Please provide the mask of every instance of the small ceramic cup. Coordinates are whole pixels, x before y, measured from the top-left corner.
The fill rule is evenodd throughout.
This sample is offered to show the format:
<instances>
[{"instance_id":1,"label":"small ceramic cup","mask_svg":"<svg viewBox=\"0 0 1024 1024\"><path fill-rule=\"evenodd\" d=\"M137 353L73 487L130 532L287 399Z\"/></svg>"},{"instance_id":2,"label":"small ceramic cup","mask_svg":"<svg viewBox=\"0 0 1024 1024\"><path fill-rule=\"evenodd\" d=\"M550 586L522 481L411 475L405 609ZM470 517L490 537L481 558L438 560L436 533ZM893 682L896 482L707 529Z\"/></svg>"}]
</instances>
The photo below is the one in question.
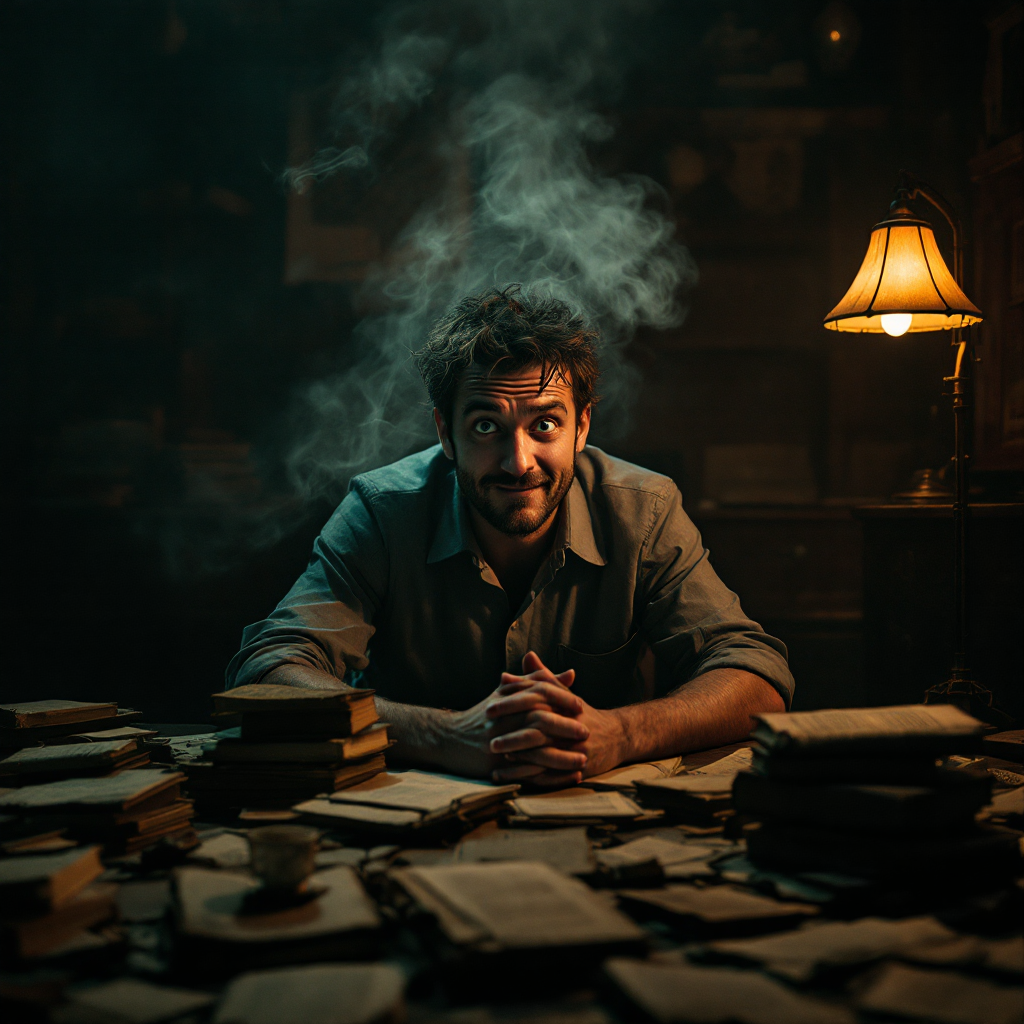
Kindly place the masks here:
<instances>
[{"instance_id":1,"label":"small ceramic cup","mask_svg":"<svg viewBox=\"0 0 1024 1024\"><path fill-rule=\"evenodd\" d=\"M262 881L266 889L278 891L296 890L313 873L320 832L313 828L297 825L272 825L254 829L248 835L251 852L251 869Z\"/></svg>"}]
</instances>

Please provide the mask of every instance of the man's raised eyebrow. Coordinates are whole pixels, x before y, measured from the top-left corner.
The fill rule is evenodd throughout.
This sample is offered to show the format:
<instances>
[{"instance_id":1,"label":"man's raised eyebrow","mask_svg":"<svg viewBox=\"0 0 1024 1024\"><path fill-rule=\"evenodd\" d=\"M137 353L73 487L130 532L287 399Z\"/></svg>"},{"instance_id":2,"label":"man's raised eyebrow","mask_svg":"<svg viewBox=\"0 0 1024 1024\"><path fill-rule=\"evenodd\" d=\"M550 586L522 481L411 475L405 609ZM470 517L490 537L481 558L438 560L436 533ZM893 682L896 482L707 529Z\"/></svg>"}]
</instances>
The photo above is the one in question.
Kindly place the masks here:
<instances>
[{"instance_id":1,"label":"man's raised eyebrow","mask_svg":"<svg viewBox=\"0 0 1024 1024\"><path fill-rule=\"evenodd\" d=\"M501 412L502 408L498 403L482 398L472 398L466 402L463 408L463 416L477 411L496 412ZM562 401L556 399L537 405L528 405L528 411L534 415L552 412L559 409L568 416L568 409Z\"/></svg>"}]
</instances>

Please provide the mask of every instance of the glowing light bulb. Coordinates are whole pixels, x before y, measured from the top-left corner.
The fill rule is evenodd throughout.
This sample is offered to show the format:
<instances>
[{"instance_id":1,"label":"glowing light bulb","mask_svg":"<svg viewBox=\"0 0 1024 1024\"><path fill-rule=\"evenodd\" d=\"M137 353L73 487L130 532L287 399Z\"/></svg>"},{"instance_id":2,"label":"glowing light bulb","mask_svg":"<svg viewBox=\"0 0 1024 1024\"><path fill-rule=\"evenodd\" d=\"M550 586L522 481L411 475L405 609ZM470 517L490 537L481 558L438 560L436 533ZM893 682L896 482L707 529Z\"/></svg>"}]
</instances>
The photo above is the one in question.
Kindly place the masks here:
<instances>
[{"instance_id":1,"label":"glowing light bulb","mask_svg":"<svg viewBox=\"0 0 1024 1024\"><path fill-rule=\"evenodd\" d=\"M838 42L842 37L841 33L838 29L834 29L829 32L829 37L832 42Z\"/></svg>"},{"instance_id":2,"label":"glowing light bulb","mask_svg":"<svg viewBox=\"0 0 1024 1024\"><path fill-rule=\"evenodd\" d=\"M899 337L906 333L911 325L913 316L908 313L893 313L881 315L881 325L885 333L893 337Z\"/></svg>"}]
</instances>

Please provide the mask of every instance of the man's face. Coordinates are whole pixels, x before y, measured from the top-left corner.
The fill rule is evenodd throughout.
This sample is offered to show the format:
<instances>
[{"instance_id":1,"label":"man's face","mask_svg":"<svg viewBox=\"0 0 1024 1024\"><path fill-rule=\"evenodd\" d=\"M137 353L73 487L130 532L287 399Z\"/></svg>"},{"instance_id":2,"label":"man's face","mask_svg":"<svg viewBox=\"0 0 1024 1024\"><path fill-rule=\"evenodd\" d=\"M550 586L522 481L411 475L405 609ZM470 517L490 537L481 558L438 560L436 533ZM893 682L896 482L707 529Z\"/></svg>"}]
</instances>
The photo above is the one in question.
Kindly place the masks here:
<instances>
[{"instance_id":1,"label":"man's face","mask_svg":"<svg viewBox=\"0 0 1024 1024\"><path fill-rule=\"evenodd\" d=\"M494 528L509 536L529 536L546 524L572 484L576 454L584 448L590 424L590 406L577 417L570 383L558 374L543 387L540 365L514 371L489 373L473 365L462 377L455 392L451 424L446 424L437 409L434 414L441 442L448 457L454 459L460 488L479 515Z\"/></svg>"}]
</instances>

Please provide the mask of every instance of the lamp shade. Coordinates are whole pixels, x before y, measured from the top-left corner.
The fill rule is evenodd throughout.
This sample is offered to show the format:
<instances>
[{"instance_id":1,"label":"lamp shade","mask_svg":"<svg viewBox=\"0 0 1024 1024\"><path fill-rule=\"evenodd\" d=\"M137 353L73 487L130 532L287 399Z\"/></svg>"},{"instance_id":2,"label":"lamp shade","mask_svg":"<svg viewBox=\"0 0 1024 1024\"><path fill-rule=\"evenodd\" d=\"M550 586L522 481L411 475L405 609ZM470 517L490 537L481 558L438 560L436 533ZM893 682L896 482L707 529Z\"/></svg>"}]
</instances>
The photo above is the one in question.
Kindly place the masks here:
<instances>
[{"instance_id":1,"label":"lamp shade","mask_svg":"<svg viewBox=\"0 0 1024 1024\"><path fill-rule=\"evenodd\" d=\"M849 290L824 320L824 327L837 331L896 334L954 329L982 321L982 313L965 295L948 269L940 253L931 226L903 206L895 206L888 217L873 228L865 258ZM895 321L899 325L895 331L891 326Z\"/></svg>"}]
</instances>

